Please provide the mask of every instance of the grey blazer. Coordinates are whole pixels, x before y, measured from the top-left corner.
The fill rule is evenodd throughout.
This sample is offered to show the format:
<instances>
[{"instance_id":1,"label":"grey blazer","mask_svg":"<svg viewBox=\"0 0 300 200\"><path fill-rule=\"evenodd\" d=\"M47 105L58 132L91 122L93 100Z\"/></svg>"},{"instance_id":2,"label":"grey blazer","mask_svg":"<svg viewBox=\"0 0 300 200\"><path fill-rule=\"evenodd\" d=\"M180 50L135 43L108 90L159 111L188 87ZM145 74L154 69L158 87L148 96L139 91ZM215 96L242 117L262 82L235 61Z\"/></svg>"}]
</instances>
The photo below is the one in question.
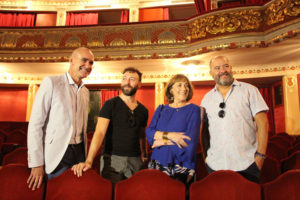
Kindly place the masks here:
<instances>
[{"instance_id":1,"label":"grey blazer","mask_svg":"<svg viewBox=\"0 0 300 200\"><path fill-rule=\"evenodd\" d=\"M67 77L67 74L62 74L64 75L47 77L43 80L37 93L34 102L28 128L28 162L29 168L45 165L45 170L47 174L51 173L58 165L67 149L72 135L73 128L72 103L70 93L70 89ZM82 93L81 97L85 107L84 112L84 134L85 152L87 152L87 135L86 135L88 115L89 99L89 90L85 87L83 87L78 91Z\"/></svg>"}]
</instances>

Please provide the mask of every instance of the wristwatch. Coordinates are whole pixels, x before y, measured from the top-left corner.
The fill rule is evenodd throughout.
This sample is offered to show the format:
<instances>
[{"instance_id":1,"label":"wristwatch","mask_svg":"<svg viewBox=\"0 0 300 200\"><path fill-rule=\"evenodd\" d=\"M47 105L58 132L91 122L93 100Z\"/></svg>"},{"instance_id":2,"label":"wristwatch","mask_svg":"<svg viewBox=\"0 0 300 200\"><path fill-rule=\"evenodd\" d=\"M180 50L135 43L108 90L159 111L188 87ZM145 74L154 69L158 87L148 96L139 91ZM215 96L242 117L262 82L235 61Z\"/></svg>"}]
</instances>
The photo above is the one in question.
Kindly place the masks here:
<instances>
[{"instance_id":1,"label":"wristwatch","mask_svg":"<svg viewBox=\"0 0 300 200\"><path fill-rule=\"evenodd\" d=\"M266 155L258 152L257 150L255 153L255 156L258 156L264 159L266 159Z\"/></svg>"}]
</instances>

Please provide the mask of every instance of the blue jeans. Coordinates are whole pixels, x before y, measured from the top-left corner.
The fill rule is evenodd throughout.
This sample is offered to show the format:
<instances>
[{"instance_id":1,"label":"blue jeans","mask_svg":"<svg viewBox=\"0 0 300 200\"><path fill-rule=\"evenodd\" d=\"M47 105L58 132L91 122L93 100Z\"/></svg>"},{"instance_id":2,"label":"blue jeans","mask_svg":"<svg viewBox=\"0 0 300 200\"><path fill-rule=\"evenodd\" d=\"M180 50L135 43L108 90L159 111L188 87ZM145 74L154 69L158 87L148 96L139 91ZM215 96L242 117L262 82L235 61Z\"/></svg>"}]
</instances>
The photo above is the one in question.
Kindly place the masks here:
<instances>
[{"instance_id":1,"label":"blue jeans","mask_svg":"<svg viewBox=\"0 0 300 200\"><path fill-rule=\"evenodd\" d=\"M68 169L70 168L74 165L79 163L80 162L84 162L85 160L85 155L84 144L83 142L79 144L71 144L68 146L66 151L62 159L54 171L49 174L47 174L48 180L58 176Z\"/></svg>"}]
</instances>

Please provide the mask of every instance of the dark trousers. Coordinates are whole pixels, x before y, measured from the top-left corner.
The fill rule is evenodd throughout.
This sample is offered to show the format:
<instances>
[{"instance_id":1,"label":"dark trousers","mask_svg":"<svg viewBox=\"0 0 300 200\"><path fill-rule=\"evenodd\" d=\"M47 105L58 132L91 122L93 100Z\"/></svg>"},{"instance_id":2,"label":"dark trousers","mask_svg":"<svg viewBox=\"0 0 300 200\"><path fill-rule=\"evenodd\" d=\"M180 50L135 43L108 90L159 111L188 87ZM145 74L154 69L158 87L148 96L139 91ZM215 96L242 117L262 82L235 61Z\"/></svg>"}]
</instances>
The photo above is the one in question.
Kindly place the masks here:
<instances>
[{"instance_id":1,"label":"dark trousers","mask_svg":"<svg viewBox=\"0 0 300 200\"><path fill-rule=\"evenodd\" d=\"M66 170L70 168L74 165L79 163L80 162L84 162L85 160L85 153L84 142L77 144L72 144L68 145L67 149L62 159L54 171L49 174L48 175L48 179L54 178L62 173Z\"/></svg>"},{"instance_id":2,"label":"dark trousers","mask_svg":"<svg viewBox=\"0 0 300 200\"><path fill-rule=\"evenodd\" d=\"M238 171L236 172L240 174L248 180L256 183L260 183L260 171L255 162L254 162L246 169L241 171ZM216 170L211 169L206 163L206 166L208 174L212 173Z\"/></svg>"}]
</instances>

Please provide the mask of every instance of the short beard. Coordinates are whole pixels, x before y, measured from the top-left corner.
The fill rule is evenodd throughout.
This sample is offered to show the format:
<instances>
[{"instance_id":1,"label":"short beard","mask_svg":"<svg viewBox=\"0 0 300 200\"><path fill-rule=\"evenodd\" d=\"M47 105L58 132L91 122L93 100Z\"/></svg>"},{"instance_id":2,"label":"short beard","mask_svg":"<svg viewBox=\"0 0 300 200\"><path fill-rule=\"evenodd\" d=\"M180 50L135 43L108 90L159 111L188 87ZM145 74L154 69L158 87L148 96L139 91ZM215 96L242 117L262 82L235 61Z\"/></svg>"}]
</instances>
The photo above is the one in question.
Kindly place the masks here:
<instances>
[{"instance_id":1,"label":"short beard","mask_svg":"<svg viewBox=\"0 0 300 200\"><path fill-rule=\"evenodd\" d=\"M129 86L131 85L123 85L125 86L121 86L122 93L127 96L132 96L136 94L138 87L139 86L133 87ZM125 87L127 86L131 88L130 90L125 90Z\"/></svg>"},{"instance_id":2,"label":"short beard","mask_svg":"<svg viewBox=\"0 0 300 200\"><path fill-rule=\"evenodd\" d=\"M234 78L233 80L233 74L231 73L226 72L224 73L213 77L216 83L222 86L230 86L233 82ZM221 81L220 77L223 75L228 75L228 79L227 79L223 81Z\"/></svg>"}]
</instances>

